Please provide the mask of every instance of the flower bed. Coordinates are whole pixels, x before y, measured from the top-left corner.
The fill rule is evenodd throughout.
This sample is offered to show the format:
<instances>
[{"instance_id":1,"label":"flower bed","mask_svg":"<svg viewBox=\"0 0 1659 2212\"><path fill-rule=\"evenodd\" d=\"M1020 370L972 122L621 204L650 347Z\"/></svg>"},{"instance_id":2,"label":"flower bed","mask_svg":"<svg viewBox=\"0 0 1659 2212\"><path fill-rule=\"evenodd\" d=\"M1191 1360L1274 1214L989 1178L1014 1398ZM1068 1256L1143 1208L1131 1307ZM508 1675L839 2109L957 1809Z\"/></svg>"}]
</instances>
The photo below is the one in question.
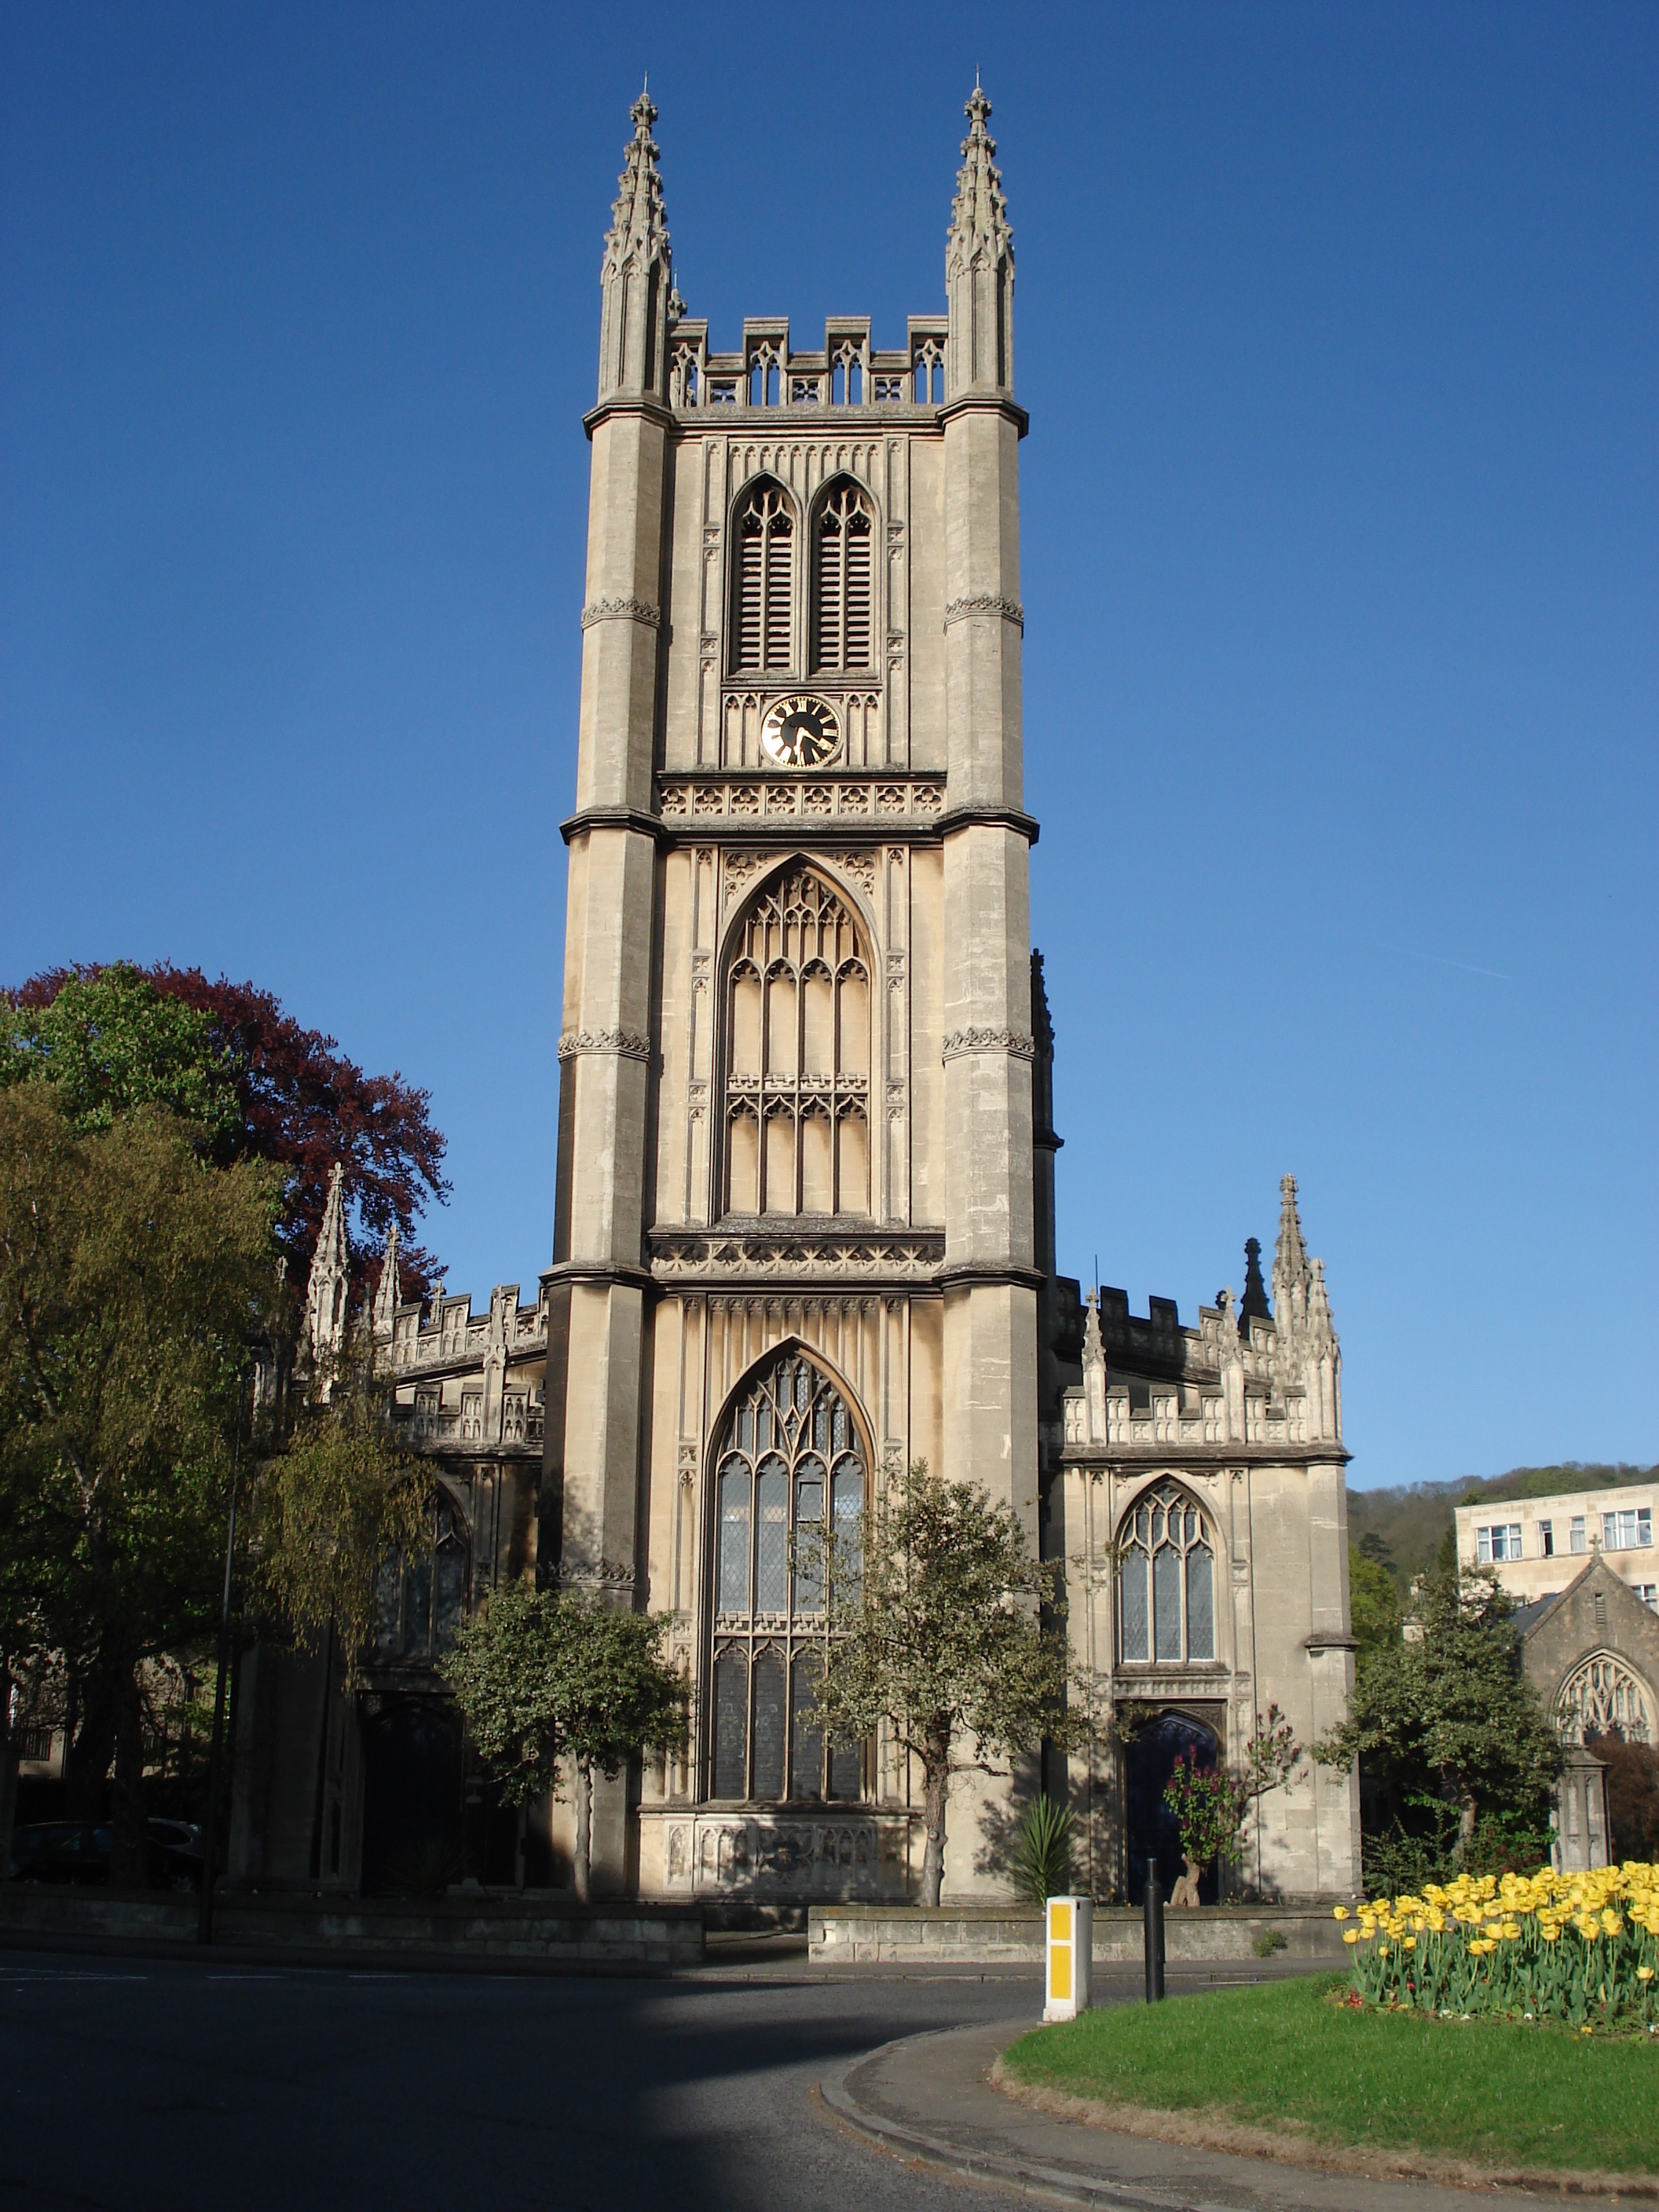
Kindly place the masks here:
<instances>
[{"instance_id":1,"label":"flower bed","mask_svg":"<svg viewBox=\"0 0 1659 2212\"><path fill-rule=\"evenodd\" d=\"M1376 1900L1358 1909L1356 1926L1344 1929L1344 1942L1352 1948L1354 1998L1364 2004L1464 2017L1480 2014L1564 2021L1589 2033L1593 2025L1642 2024L1659 2033L1659 1865L1628 1862L1584 1874L1459 1877L1449 1885L1425 1884L1422 1894ZM1338 1907L1336 1919L1348 1920L1348 1908Z\"/></svg>"}]
</instances>

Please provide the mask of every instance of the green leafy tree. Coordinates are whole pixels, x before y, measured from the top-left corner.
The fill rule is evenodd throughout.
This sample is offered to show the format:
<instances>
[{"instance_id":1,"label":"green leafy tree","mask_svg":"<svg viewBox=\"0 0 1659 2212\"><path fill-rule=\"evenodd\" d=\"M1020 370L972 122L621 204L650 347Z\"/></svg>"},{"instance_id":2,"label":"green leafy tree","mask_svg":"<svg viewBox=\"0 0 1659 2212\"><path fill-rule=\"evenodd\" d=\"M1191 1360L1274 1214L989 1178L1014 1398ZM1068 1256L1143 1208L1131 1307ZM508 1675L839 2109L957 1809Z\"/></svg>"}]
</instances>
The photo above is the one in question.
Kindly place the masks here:
<instances>
[{"instance_id":1,"label":"green leafy tree","mask_svg":"<svg viewBox=\"0 0 1659 2212\"><path fill-rule=\"evenodd\" d=\"M1489 1570L1460 1570L1455 1559L1437 1565L1422 1584L1417 1603L1424 1638L1380 1648L1358 1678L1346 1720L1314 1747L1320 1763L1342 1771L1359 1758L1370 1782L1394 1803L1396 1820L1403 1808L1421 1799L1455 1808L1458 1823L1457 1859L1465 1858L1482 1810L1525 1821L1542 1816L1561 1763L1556 1732L1523 1668L1510 1600Z\"/></svg>"},{"instance_id":2,"label":"green leafy tree","mask_svg":"<svg viewBox=\"0 0 1659 2212\"><path fill-rule=\"evenodd\" d=\"M145 1859L143 1797L143 1663L202 1637L216 1618L234 1425L249 1330L263 1322L276 1280L276 1175L259 1162L218 1171L204 1164L202 1129L149 1101L100 1121L68 1114L58 1085L15 1082L0 1090L0 1627L10 1644L6 1674L55 1653L72 1683L75 1713L68 1771L70 1808L82 1817L99 1814L104 1780L114 1759L114 1878L142 1882Z\"/></svg>"},{"instance_id":3,"label":"green leafy tree","mask_svg":"<svg viewBox=\"0 0 1659 2212\"><path fill-rule=\"evenodd\" d=\"M1378 1652L1385 1650L1400 1639L1401 1619L1399 1595L1393 1578L1374 1552L1350 1544L1350 1622L1358 1648L1356 1657L1357 1672L1364 1672Z\"/></svg>"},{"instance_id":4,"label":"green leafy tree","mask_svg":"<svg viewBox=\"0 0 1659 2212\"><path fill-rule=\"evenodd\" d=\"M343 1362L327 1404L306 1407L290 1428L257 1462L253 1497L255 1595L311 1646L330 1635L338 1638L348 1681L355 1681L370 1639L376 1579L388 1553L419 1555L433 1543L434 1486L429 1471L416 1455L398 1445L390 1427L386 1392L368 1364Z\"/></svg>"},{"instance_id":5,"label":"green leafy tree","mask_svg":"<svg viewBox=\"0 0 1659 2212\"><path fill-rule=\"evenodd\" d=\"M118 1115L145 1103L160 1104L197 1122L216 1165L262 1158L283 1170L283 1202L276 1232L295 1285L303 1282L322 1221L331 1168L343 1163L351 1210L347 1226L354 1268L361 1275L372 1269L391 1225L398 1226L400 1274L406 1293L417 1294L442 1270L414 1239L426 1202L446 1196L444 1137L430 1124L428 1096L394 1075L369 1075L340 1052L333 1037L301 1026L268 991L162 963L143 969L120 963L45 971L0 996L0 1082L44 1078L61 1088L79 1125L105 1127Z\"/></svg>"},{"instance_id":6,"label":"green leafy tree","mask_svg":"<svg viewBox=\"0 0 1659 2212\"><path fill-rule=\"evenodd\" d=\"M922 1778L926 1838L921 1901L937 1906L943 1878L948 1801L953 1780L962 1771L1003 1772L1002 1762L1046 1738L1064 1748L1079 1737L1081 1721L1067 1706L1068 1660L1054 1563L1035 1559L1018 1517L977 1486L945 1481L918 1462L860 1519L856 1540L822 1535L825 1640L816 1707L828 1737L845 1742L867 1738L885 1723L897 1751L917 1762Z\"/></svg>"},{"instance_id":7,"label":"green leafy tree","mask_svg":"<svg viewBox=\"0 0 1659 2212\"><path fill-rule=\"evenodd\" d=\"M81 1133L110 1129L119 1116L143 1106L160 1106L194 1124L210 1146L228 1134L238 1117L230 1076L215 1053L209 1016L182 1000L164 996L131 964L117 963L96 971L70 975L45 1006L20 1005L11 995L0 995L0 1084L40 1078L55 1085L70 1122Z\"/></svg>"},{"instance_id":8,"label":"green leafy tree","mask_svg":"<svg viewBox=\"0 0 1659 2212\"><path fill-rule=\"evenodd\" d=\"M592 1790L594 1771L613 1777L630 1758L648 1749L670 1753L683 1746L685 1729L685 1685L662 1655L665 1618L619 1610L600 1601L513 1583L500 1587L461 1631L441 1668L465 1715L477 1753L508 1803L521 1805L556 1790L562 1763L572 1769L575 1785L576 1838L574 1874L577 1898L590 1901Z\"/></svg>"}]
</instances>

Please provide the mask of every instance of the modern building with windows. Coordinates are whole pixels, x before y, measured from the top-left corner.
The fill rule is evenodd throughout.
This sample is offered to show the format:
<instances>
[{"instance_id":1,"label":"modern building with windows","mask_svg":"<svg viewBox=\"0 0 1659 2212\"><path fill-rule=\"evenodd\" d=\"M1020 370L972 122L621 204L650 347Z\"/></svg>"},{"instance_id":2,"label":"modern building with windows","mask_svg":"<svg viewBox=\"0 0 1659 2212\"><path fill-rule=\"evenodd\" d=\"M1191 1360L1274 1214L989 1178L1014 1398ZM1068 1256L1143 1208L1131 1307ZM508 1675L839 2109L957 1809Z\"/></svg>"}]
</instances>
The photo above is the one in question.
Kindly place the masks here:
<instances>
[{"instance_id":1,"label":"modern building with windows","mask_svg":"<svg viewBox=\"0 0 1659 2212\"><path fill-rule=\"evenodd\" d=\"M1151 1855L1177 1865L1162 1786L1177 1755L1235 1759L1270 1702L1307 1743L1342 1715L1352 1680L1339 1350L1320 1264L1306 1254L1293 1180L1285 1179L1271 1305L1252 1239L1243 1304L1226 1292L1185 1328L1168 1299L1134 1317L1121 1291L1081 1294L1055 1267L1053 1030L1030 928L1030 856L1039 827L1024 809L1018 452L1028 422L1014 395L1012 234L982 91L974 89L946 239L944 311L914 316L890 349L855 315L801 339L781 317L749 318L725 351L675 289L652 101L640 98L603 257L575 794L569 818L553 1255L532 1307L502 1288L477 1316L465 1298L404 1306L385 1275L374 1313L401 1423L441 1470L448 1580L387 1583L363 1713L319 1720L326 1684L294 1673L293 1778L305 1801L280 1851L240 1829L246 1879L295 1879L304 1863L348 1883L384 1863L387 1806L482 1800L432 1674L440 1587L473 1605L509 1573L660 1613L692 1701L686 1753L598 1787L592 1832L595 1889L723 1902L913 1895L923 1852L920 1786L889 1742L826 1743L813 1713L823 1610L800 1532L856 1523L887 1482L919 1459L1008 1504L1066 1575L1068 1618L1097 1731L1089 1752L981 1778L952 1800L946 1899L1006 1898L1011 1818L1041 1777L1075 1806L1091 1887L1137 1896ZM1356 1783L1308 1767L1263 1806L1249 1879L1283 1895L1351 1894L1359 1873ZM540 1807L512 1863L556 1880L571 1854L569 1808Z\"/></svg>"},{"instance_id":2,"label":"modern building with windows","mask_svg":"<svg viewBox=\"0 0 1659 2212\"><path fill-rule=\"evenodd\" d=\"M1659 1483L1646 1482L1455 1508L1457 1553L1464 1566L1492 1566L1503 1587L1525 1603L1561 1592L1598 1553L1611 1569L1648 1607L1659 1613L1659 1550L1655 1542L1655 1516L1659 1505Z\"/></svg>"}]
</instances>

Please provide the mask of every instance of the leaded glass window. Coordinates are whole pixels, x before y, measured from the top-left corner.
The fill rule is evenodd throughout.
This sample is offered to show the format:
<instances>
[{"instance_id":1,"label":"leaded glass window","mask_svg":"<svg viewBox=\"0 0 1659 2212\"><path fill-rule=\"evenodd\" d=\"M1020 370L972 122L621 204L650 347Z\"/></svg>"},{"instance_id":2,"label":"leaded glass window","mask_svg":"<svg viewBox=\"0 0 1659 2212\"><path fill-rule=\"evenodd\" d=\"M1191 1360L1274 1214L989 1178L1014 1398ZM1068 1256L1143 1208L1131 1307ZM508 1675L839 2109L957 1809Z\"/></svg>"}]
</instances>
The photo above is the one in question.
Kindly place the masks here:
<instances>
[{"instance_id":1,"label":"leaded glass window","mask_svg":"<svg viewBox=\"0 0 1659 2212\"><path fill-rule=\"evenodd\" d=\"M1153 1662L1166 1666L1213 1660L1215 1654L1214 1553L1205 1517L1189 1497L1171 1483L1164 1483L1137 1498L1120 1531L1119 1597L1120 1659L1128 1664Z\"/></svg>"},{"instance_id":2,"label":"leaded glass window","mask_svg":"<svg viewBox=\"0 0 1659 2212\"><path fill-rule=\"evenodd\" d=\"M866 1501L867 1458L850 1406L829 1377L802 1352L782 1353L744 1387L730 1413L715 1462L710 1790L715 1799L783 1800L857 1799L863 1795L863 1745L826 1746L812 1714L814 1677L822 1662L824 1633L822 1534L827 1512L836 1533L836 1571L855 1576L859 1525Z\"/></svg>"},{"instance_id":3,"label":"leaded glass window","mask_svg":"<svg viewBox=\"0 0 1659 2212\"><path fill-rule=\"evenodd\" d=\"M453 1644L465 1614L468 1565L465 1518L453 1504L440 1500L434 1516L432 1548L412 1559L398 1550L383 1559L376 1577L371 1636L373 1654L378 1661L429 1661L441 1656Z\"/></svg>"}]
</instances>

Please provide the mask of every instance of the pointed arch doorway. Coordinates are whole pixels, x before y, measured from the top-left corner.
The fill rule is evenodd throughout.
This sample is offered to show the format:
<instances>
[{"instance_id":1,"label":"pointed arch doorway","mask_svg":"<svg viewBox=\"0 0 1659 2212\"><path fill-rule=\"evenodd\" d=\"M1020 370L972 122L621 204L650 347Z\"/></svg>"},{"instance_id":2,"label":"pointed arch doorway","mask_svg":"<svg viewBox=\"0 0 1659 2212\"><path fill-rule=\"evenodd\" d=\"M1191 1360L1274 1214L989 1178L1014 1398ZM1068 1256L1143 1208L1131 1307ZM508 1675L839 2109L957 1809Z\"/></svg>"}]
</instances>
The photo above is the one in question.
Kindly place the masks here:
<instances>
[{"instance_id":1,"label":"pointed arch doorway","mask_svg":"<svg viewBox=\"0 0 1659 2212\"><path fill-rule=\"evenodd\" d=\"M1185 1869L1176 1816L1163 1794L1177 1763L1190 1755L1200 1768L1212 1771L1218 1763L1218 1729L1192 1711L1170 1707L1153 1714L1138 1729L1123 1753L1127 1893L1132 1905L1143 1902L1148 1864L1157 1861L1160 1889L1166 1899ZM1218 1902L1218 1869L1213 1863L1200 1872L1200 1900L1207 1905Z\"/></svg>"}]
</instances>

